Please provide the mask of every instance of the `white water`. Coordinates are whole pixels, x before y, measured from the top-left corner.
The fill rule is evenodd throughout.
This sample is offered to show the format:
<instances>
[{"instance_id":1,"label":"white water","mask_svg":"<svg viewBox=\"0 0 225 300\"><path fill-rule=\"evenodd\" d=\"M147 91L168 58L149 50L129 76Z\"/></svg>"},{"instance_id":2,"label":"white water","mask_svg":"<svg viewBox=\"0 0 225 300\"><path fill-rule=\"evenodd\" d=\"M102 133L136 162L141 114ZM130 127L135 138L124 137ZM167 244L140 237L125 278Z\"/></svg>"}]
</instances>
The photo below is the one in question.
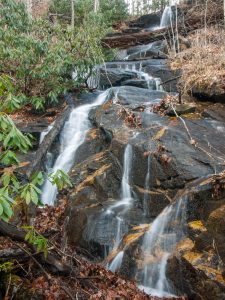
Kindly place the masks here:
<instances>
[{"instance_id":1,"label":"white water","mask_svg":"<svg viewBox=\"0 0 225 300\"><path fill-rule=\"evenodd\" d=\"M108 269L113 272L115 272L119 270L122 264L124 253L124 251L120 251L116 256L112 262L111 263Z\"/></svg>"},{"instance_id":2,"label":"white water","mask_svg":"<svg viewBox=\"0 0 225 300\"><path fill-rule=\"evenodd\" d=\"M88 117L90 110L94 107L100 105L104 103L108 95L108 90L99 95L94 103L80 106L74 109L71 113L68 120L65 124L63 129L60 135L60 152L58 157L55 162L51 172L55 172L58 170L62 170L66 172L69 172L75 160L75 156L76 152L79 147L85 140L86 134L90 127L91 126ZM46 180L42 192L42 200L44 204L53 205L57 194L57 187L51 184L50 180Z\"/></svg>"},{"instance_id":3,"label":"white water","mask_svg":"<svg viewBox=\"0 0 225 300\"><path fill-rule=\"evenodd\" d=\"M40 144L41 144L45 137L50 131L53 127L53 124L52 124L50 125L49 125L45 131L41 132L39 143Z\"/></svg>"},{"instance_id":4,"label":"white water","mask_svg":"<svg viewBox=\"0 0 225 300\"><path fill-rule=\"evenodd\" d=\"M143 79L146 81L149 90L156 90L163 91L163 86L161 85L161 81L162 82L160 78L155 78L150 75L147 73L142 71L142 65L140 62L139 68L137 68L135 63L130 63L132 64L124 64L119 66L120 68L124 68L127 71L131 71L135 73L138 79Z\"/></svg>"},{"instance_id":5,"label":"white water","mask_svg":"<svg viewBox=\"0 0 225 300\"><path fill-rule=\"evenodd\" d=\"M141 273L142 277L140 288L150 292L154 291L154 294L160 297L173 294L173 290L170 286L167 280L166 275L166 270L167 262L168 258L174 249L178 241L179 241L184 237L185 215L185 209L187 200L185 196L184 198L182 198L176 203L165 208L161 214L155 219L151 226L149 230L145 235L142 248L144 255L144 267Z\"/></svg>"},{"instance_id":6,"label":"white water","mask_svg":"<svg viewBox=\"0 0 225 300\"><path fill-rule=\"evenodd\" d=\"M121 199L117 203L110 207L107 211L108 214L112 213L116 208L120 208L119 212L118 212L116 217L117 221L117 228L115 242L113 248L117 249L122 239L124 233L122 229L122 225L123 225L125 221L124 219L124 215L128 210L132 204L132 192L130 184L129 185L132 166L132 147L129 143L125 149L124 155L123 170L123 174L121 188L122 188L121 193ZM123 255L123 251L117 254L117 255L110 264L108 268L112 271L115 271L119 269L122 263Z\"/></svg>"},{"instance_id":7,"label":"white water","mask_svg":"<svg viewBox=\"0 0 225 300\"><path fill-rule=\"evenodd\" d=\"M135 51L132 53L128 55L123 59L126 60L130 60L128 59L134 55L138 55L139 53L140 57L139 57L140 59L145 58L146 54L147 51L151 49L154 43L149 43L151 44L144 45L137 51Z\"/></svg>"},{"instance_id":8,"label":"white water","mask_svg":"<svg viewBox=\"0 0 225 300\"><path fill-rule=\"evenodd\" d=\"M129 203L132 199L131 192L131 188L129 183L130 179L130 175L132 167L132 146L129 144L128 144L125 149L124 158L124 162L123 167L124 165L124 170L122 180L122 200L124 200L126 199Z\"/></svg>"},{"instance_id":9,"label":"white water","mask_svg":"<svg viewBox=\"0 0 225 300\"><path fill-rule=\"evenodd\" d=\"M164 10L163 14L161 18L160 28L169 27L172 23L172 11L171 6L166 6Z\"/></svg>"},{"instance_id":10,"label":"white water","mask_svg":"<svg viewBox=\"0 0 225 300\"><path fill-rule=\"evenodd\" d=\"M150 175L151 169L151 156L149 153L148 160L148 165L147 174L145 180L145 189L144 200L143 204L144 212L145 216L149 216L149 206L148 204L150 196L149 194L150 186L150 177L151 173Z\"/></svg>"}]
</instances>

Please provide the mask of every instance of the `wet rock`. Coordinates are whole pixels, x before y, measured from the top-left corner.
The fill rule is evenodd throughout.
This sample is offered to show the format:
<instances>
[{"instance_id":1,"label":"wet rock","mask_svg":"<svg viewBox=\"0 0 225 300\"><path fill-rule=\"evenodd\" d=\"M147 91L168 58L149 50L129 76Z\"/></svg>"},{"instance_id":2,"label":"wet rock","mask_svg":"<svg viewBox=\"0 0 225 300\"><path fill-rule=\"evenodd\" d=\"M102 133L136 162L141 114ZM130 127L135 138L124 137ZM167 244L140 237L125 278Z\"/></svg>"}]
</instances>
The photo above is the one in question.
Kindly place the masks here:
<instances>
[{"instance_id":1,"label":"wet rock","mask_svg":"<svg viewBox=\"0 0 225 300\"><path fill-rule=\"evenodd\" d=\"M145 45L140 45L133 47L127 49L127 55L129 55L136 54L141 52L144 53L146 51L151 50L156 52L158 51L163 53L166 54L168 53L168 47L166 42L164 41L158 41Z\"/></svg>"},{"instance_id":2,"label":"wet rock","mask_svg":"<svg viewBox=\"0 0 225 300\"><path fill-rule=\"evenodd\" d=\"M125 86L121 86L123 87L112 89L112 94L114 94L119 101L120 104L123 105L129 106L134 108L144 103L149 104L147 105L152 104L160 102L160 101L166 97L167 93L162 91L150 90L143 89L141 88Z\"/></svg>"},{"instance_id":3,"label":"wet rock","mask_svg":"<svg viewBox=\"0 0 225 300\"><path fill-rule=\"evenodd\" d=\"M137 77L136 73L131 71L121 70L113 68L108 68L106 69L102 68L101 70L100 68L100 73L99 88L107 89L113 86L120 86L122 83L123 82L130 79L134 79Z\"/></svg>"},{"instance_id":4,"label":"wet rock","mask_svg":"<svg viewBox=\"0 0 225 300\"><path fill-rule=\"evenodd\" d=\"M224 89L221 89L216 86L212 86L208 87L194 87L192 90L192 95L201 101L207 101L216 102L225 103L225 93Z\"/></svg>"},{"instance_id":5,"label":"wet rock","mask_svg":"<svg viewBox=\"0 0 225 300\"><path fill-rule=\"evenodd\" d=\"M218 253L224 264L225 262L225 205L223 205L211 213L206 224L206 228L207 228L210 235L213 238L217 248Z\"/></svg>"},{"instance_id":6,"label":"wet rock","mask_svg":"<svg viewBox=\"0 0 225 300\"><path fill-rule=\"evenodd\" d=\"M219 103L215 103L217 104L212 105L206 109L204 111L202 114L204 117L211 118L218 121L223 122L224 122L225 118L225 105Z\"/></svg>"},{"instance_id":7,"label":"wet rock","mask_svg":"<svg viewBox=\"0 0 225 300\"><path fill-rule=\"evenodd\" d=\"M152 63L151 62L144 65L143 66L143 71L151 75L152 77L156 78L160 78L163 84L164 85L162 85L165 91L170 92L175 92L179 91L177 89L178 76L179 77L181 72L178 70L172 71L166 64L158 66L156 65L152 65Z\"/></svg>"},{"instance_id":8,"label":"wet rock","mask_svg":"<svg viewBox=\"0 0 225 300\"><path fill-rule=\"evenodd\" d=\"M90 112L89 118L96 127L90 134L96 136L97 140L93 139L88 140L85 149L90 158L85 158L84 147L80 151L81 163L75 166L71 172L72 180L74 187L68 194L70 201L69 227L68 234L70 243L84 247L92 253L102 257L112 246L116 235L117 225L116 212L106 214L110 207L121 199L121 184L124 152L127 142L131 144L133 153L132 160L132 168L129 179L133 196L132 205L123 215L124 222L121 227L122 233L127 233L135 225L143 223L150 223L172 200L173 196L189 182L213 173L215 167L218 172L223 170L223 161L218 160L218 150L225 153L225 132L220 131L215 136L215 125L213 120L193 120L185 119L185 123L196 145L192 143L182 122L149 112L153 103L157 103L166 96L166 92L155 91L129 86L122 86L118 88L111 88L109 100L102 105L95 108ZM204 185L196 192L188 203L187 210L187 220L189 224L197 220L205 224L212 212L220 207L224 202L223 198L212 200L212 188ZM197 229L188 229L189 238L197 244L202 236L203 243L212 246L212 240L210 236L206 239L202 234L210 233ZM127 112L141 118L141 127L126 121ZM146 213L143 203L144 197L149 208L149 214ZM146 184L146 178L150 162L151 173ZM77 236L73 237L73 231L75 227L79 227ZM128 266L130 254L124 253ZM94 148L104 152L96 154ZM131 269L136 268L131 261ZM204 251L210 251L206 245ZM79 210L81 214L79 220Z\"/></svg>"},{"instance_id":9,"label":"wet rock","mask_svg":"<svg viewBox=\"0 0 225 300\"><path fill-rule=\"evenodd\" d=\"M145 81L147 80L139 79L133 80L135 79L131 80L127 80L125 81L120 85L125 86L132 86L141 88L148 89L149 87L147 82Z\"/></svg>"},{"instance_id":10,"label":"wet rock","mask_svg":"<svg viewBox=\"0 0 225 300\"><path fill-rule=\"evenodd\" d=\"M84 161L94 154L99 153L105 150L108 146L111 140L106 138L108 137L100 130L102 129L94 128L89 130L87 134L84 142L77 150L74 163L75 165L80 163Z\"/></svg>"},{"instance_id":11,"label":"wet rock","mask_svg":"<svg viewBox=\"0 0 225 300\"><path fill-rule=\"evenodd\" d=\"M128 60L139 60L144 58L147 59L153 58L156 59L166 59L167 57L167 55L163 52L159 50L152 48L145 50L131 54L129 55Z\"/></svg>"},{"instance_id":12,"label":"wet rock","mask_svg":"<svg viewBox=\"0 0 225 300\"><path fill-rule=\"evenodd\" d=\"M174 256L168 260L167 276L172 282L175 289L179 291L179 293L188 295L188 299L196 299L209 300L214 299L216 300L225 299L225 286L222 284L214 280L209 278L202 270L196 268L184 258Z\"/></svg>"},{"instance_id":13,"label":"wet rock","mask_svg":"<svg viewBox=\"0 0 225 300\"><path fill-rule=\"evenodd\" d=\"M186 114L193 113L196 111L196 105L191 103L187 103L185 104L178 104L174 105L174 108L177 114L180 115ZM169 108L166 112L167 115L170 116L176 116L176 115L173 109L171 108Z\"/></svg>"},{"instance_id":14,"label":"wet rock","mask_svg":"<svg viewBox=\"0 0 225 300\"><path fill-rule=\"evenodd\" d=\"M152 13L154 14L150 14L144 15L133 21L129 22L129 25L132 26L137 26L143 28L148 28L155 27L160 25L161 15L160 13Z\"/></svg>"}]
</instances>

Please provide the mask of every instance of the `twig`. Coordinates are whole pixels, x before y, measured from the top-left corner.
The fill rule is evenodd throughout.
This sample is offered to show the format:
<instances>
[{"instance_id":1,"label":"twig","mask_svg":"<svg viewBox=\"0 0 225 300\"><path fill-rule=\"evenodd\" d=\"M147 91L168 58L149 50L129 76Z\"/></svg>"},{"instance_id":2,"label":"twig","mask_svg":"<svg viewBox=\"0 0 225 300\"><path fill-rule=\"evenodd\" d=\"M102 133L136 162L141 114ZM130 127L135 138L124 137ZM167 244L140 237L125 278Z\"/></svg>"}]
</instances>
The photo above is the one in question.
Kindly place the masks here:
<instances>
[{"instance_id":1,"label":"twig","mask_svg":"<svg viewBox=\"0 0 225 300\"><path fill-rule=\"evenodd\" d=\"M33 256L29 251L20 245L12 241L12 243L18 247L31 257L31 258L42 271L46 277L49 282L51 278L50 276L43 267Z\"/></svg>"},{"instance_id":2,"label":"twig","mask_svg":"<svg viewBox=\"0 0 225 300\"><path fill-rule=\"evenodd\" d=\"M11 284L12 278L12 274L10 273L9 279L6 292L5 295L5 300L7 298Z\"/></svg>"},{"instance_id":3,"label":"twig","mask_svg":"<svg viewBox=\"0 0 225 300\"><path fill-rule=\"evenodd\" d=\"M169 82L173 81L182 77L181 75L179 76L177 76L171 79L165 81L159 84L159 85L163 85Z\"/></svg>"},{"instance_id":4,"label":"twig","mask_svg":"<svg viewBox=\"0 0 225 300\"><path fill-rule=\"evenodd\" d=\"M65 286L61 285L61 287L72 300L76 300L76 298L74 298L72 294L70 292Z\"/></svg>"}]
</instances>

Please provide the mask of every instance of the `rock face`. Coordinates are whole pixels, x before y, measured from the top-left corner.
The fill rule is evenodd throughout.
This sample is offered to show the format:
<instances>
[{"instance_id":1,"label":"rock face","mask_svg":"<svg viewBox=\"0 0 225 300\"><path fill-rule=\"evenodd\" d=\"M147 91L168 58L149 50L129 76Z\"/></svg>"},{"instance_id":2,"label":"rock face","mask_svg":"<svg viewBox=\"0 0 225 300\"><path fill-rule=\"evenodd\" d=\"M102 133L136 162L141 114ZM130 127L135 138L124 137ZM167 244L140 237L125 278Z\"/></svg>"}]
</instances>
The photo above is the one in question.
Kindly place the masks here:
<instances>
[{"instance_id":1,"label":"rock face","mask_svg":"<svg viewBox=\"0 0 225 300\"><path fill-rule=\"evenodd\" d=\"M175 195L176 191L184 187L186 183L209 174L213 174L216 167L217 172L223 169L223 162L217 161L218 155L216 150L225 151L225 145L224 140L225 132L218 131L216 136L214 122L209 120L185 120L187 128L196 144L192 144L182 122L164 117L151 113L152 104L157 103L166 96L166 92L155 91L125 86L118 89L111 88L111 99L103 105L93 110L90 115L91 122L99 129L91 132L87 137L88 141L82 147L80 151L81 162L71 171L73 181L75 188L70 195L72 211L80 211L81 206L84 214L90 216L92 212L101 213L102 209L120 197L120 193L123 163L123 156L125 147L128 142L132 145L133 151L132 168L130 181L133 187L134 197L135 217L129 211L130 226L143 222L143 197L146 193L146 179L149 162L148 158L150 154L151 174L148 184L151 192L148 196L148 204L150 212L148 221L157 216L169 202L171 197ZM101 237L97 238L91 234L91 239L96 243L103 245L100 241ZM133 113L133 120L129 122L126 117ZM77 243L80 239L76 240L70 235L71 242ZM76 218L71 213L71 219L72 225ZM82 149L89 150L84 154L88 159L84 158ZM136 123L135 119L140 121L140 126ZM103 152L95 154L96 149ZM69 227L74 228L74 224Z\"/></svg>"},{"instance_id":2,"label":"rock face","mask_svg":"<svg viewBox=\"0 0 225 300\"><path fill-rule=\"evenodd\" d=\"M136 26L137 27L142 28L146 28L155 27L160 25L161 15L160 13L153 13L155 14L150 14L141 16L141 17L134 21L129 23L130 27Z\"/></svg>"},{"instance_id":3,"label":"rock face","mask_svg":"<svg viewBox=\"0 0 225 300\"><path fill-rule=\"evenodd\" d=\"M225 299L225 288L224 265L225 258L224 243L225 233L224 235L225 199L225 191L221 187L224 180L224 175L221 177L209 178L201 181L194 191L190 193L187 215L187 234L188 238L178 244L175 254L168 260L167 276L175 287L178 290L187 294L190 299ZM219 184L219 193L215 192L218 188L217 184Z\"/></svg>"},{"instance_id":4,"label":"rock face","mask_svg":"<svg viewBox=\"0 0 225 300\"><path fill-rule=\"evenodd\" d=\"M106 259L109 264L119 252L124 252L119 273L140 283L140 269L144 266L142 242L153 221L160 215L164 208L177 201L180 195L189 195L185 209L186 223L181 225L185 227L185 233L168 259L166 270L167 279L178 295L187 294L189 299L225 299L224 292L225 234L224 230L225 204L225 196L223 179L225 175L211 176L224 170L225 160L225 128L224 113L220 106L209 107L200 115L197 105L190 103L178 104L177 79L181 73L171 71L166 60L167 49L165 42L161 41L144 47L139 45L126 50L126 60L106 63L104 67L99 67L99 86L103 89L109 88L108 97L104 104L93 108L88 115L93 128L87 132L85 141L77 150L75 163L70 173L73 187L66 193L69 201L67 230L68 242L75 247L85 248L90 254L100 261ZM170 105L167 111L155 113L160 105L172 97L177 115ZM129 196L124 198L124 174L129 164L129 171L125 181L125 188L129 188ZM88 101L93 97L87 94L82 96L82 101ZM166 237L161 236L158 260L162 254L160 247ZM130 150L127 164L125 156L128 145ZM175 228L175 221L170 222L171 228ZM153 58L157 54L161 59ZM139 21L144 23L144 19Z\"/></svg>"},{"instance_id":5,"label":"rock face","mask_svg":"<svg viewBox=\"0 0 225 300\"><path fill-rule=\"evenodd\" d=\"M130 60L125 61L106 63L106 65L100 68L100 73L99 88L108 88L116 86L126 85L128 80L129 85L137 86L143 88L157 89L155 88L157 87L150 83L150 87L146 80L146 76L149 77L148 80L155 78L159 78L162 83L162 87L165 91L170 92L178 92L177 83L179 78L180 72L178 71L172 71L167 64L167 61L164 59L153 59L141 60L139 59L134 62L128 61ZM144 81L147 83L144 85ZM136 80L141 80L139 82Z\"/></svg>"}]
</instances>

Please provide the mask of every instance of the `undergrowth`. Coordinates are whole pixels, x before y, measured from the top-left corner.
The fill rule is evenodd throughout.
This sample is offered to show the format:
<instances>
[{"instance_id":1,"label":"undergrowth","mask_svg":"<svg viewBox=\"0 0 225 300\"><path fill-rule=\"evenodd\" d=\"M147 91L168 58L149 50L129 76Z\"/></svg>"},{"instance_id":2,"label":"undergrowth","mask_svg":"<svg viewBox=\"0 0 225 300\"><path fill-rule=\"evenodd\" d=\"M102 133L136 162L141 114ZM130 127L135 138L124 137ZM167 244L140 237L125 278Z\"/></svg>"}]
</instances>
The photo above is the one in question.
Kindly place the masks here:
<instances>
[{"instance_id":1,"label":"undergrowth","mask_svg":"<svg viewBox=\"0 0 225 300\"><path fill-rule=\"evenodd\" d=\"M218 26L219 27L212 27L205 29L198 30L194 33L193 33L188 37L190 41L191 47L175 55L172 52L170 55L172 69L182 69L182 76L180 80L180 86L183 94L192 92L196 90L200 91L204 91L210 94L221 94L225 93L225 33L224 29Z\"/></svg>"}]
</instances>

